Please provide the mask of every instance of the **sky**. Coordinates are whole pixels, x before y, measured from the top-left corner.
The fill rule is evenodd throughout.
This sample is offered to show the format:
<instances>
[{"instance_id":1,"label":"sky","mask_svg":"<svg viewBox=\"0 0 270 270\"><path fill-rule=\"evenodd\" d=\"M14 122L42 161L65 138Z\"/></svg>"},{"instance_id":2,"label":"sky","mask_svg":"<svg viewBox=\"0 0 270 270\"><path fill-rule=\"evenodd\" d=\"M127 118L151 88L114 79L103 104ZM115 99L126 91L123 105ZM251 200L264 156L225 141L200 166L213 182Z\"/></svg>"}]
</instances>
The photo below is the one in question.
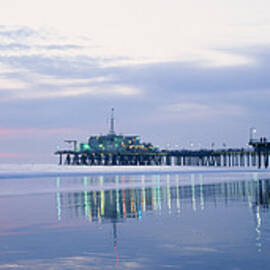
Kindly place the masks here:
<instances>
[{"instance_id":1,"label":"sky","mask_svg":"<svg viewBox=\"0 0 270 270\"><path fill-rule=\"evenodd\" d=\"M71 147L63 142L67 139L76 139L80 142L86 142L89 136L108 133L108 121L111 108L115 107L116 133L140 135L143 141L150 142L163 148L209 148L213 142L215 148L228 147L246 147L250 127L256 127L258 136L269 137L270 131L269 111L270 91L270 77L268 73L270 65L270 2L265 0L252 1L248 0L203 0L162 0L115 0L111 1L99 0L10 0L0 2L0 163L57 163L57 158L53 153L57 150Z\"/></svg>"}]
</instances>

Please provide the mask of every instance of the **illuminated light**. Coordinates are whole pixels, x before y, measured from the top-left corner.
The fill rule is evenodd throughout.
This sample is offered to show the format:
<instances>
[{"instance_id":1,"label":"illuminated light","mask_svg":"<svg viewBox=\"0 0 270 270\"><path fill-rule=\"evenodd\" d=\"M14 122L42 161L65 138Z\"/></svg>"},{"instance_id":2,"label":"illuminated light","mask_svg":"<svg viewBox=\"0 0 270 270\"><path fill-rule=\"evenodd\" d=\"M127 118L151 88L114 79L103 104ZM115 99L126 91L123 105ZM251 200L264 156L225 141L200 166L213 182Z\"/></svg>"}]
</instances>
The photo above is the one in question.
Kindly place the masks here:
<instances>
[{"instance_id":1,"label":"illuminated light","mask_svg":"<svg viewBox=\"0 0 270 270\"><path fill-rule=\"evenodd\" d=\"M87 144L83 144L83 149L86 150L90 150L92 148Z\"/></svg>"}]
</instances>

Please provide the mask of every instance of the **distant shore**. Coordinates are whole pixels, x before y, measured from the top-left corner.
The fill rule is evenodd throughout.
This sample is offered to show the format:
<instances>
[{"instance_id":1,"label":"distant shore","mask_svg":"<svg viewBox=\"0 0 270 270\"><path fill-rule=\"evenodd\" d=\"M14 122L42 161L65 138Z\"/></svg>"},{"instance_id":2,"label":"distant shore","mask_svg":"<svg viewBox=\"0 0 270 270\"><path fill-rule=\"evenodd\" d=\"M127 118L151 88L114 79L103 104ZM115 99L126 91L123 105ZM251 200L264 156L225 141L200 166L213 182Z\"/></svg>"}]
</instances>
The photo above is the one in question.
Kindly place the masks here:
<instances>
[{"instance_id":1,"label":"distant shore","mask_svg":"<svg viewBox=\"0 0 270 270\"><path fill-rule=\"evenodd\" d=\"M199 167L191 166L193 167L185 166L61 166L53 164L0 164L0 178L18 178L33 177L66 176L106 175L111 174L111 175L120 174L151 174L155 173L162 174L179 173L183 174L188 173L265 173L270 174L270 169L258 169L254 167L245 168L241 167L236 168L220 167Z\"/></svg>"}]
</instances>

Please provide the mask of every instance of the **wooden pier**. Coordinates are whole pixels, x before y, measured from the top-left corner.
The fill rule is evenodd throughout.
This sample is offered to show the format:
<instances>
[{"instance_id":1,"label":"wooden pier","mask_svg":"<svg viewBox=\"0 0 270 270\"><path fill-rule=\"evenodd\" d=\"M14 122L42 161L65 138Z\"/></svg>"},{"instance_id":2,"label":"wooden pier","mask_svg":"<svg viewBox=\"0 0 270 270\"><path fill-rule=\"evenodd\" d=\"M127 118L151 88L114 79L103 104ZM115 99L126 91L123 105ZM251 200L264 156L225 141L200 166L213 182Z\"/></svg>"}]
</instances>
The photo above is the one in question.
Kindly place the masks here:
<instances>
[{"instance_id":1,"label":"wooden pier","mask_svg":"<svg viewBox=\"0 0 270 270\"><path fill-rule=\"evenodd\" d=\"M75 165L96 166L100 165L117 166L149 166L153 165L160 166L164 165L171 166L189 166L222 167L246 167L269 168L270 141L263 138L255 140L250 140L249 144L253 149L246 149L242 148L238 149L224 149L210 150L206 149L198 150L162 150L158 152L142 153L118 152L120 153L106 152L100 152L67 150L58 151L54 154L59 155L59 165Z\"/></svg>"}]
</instances>

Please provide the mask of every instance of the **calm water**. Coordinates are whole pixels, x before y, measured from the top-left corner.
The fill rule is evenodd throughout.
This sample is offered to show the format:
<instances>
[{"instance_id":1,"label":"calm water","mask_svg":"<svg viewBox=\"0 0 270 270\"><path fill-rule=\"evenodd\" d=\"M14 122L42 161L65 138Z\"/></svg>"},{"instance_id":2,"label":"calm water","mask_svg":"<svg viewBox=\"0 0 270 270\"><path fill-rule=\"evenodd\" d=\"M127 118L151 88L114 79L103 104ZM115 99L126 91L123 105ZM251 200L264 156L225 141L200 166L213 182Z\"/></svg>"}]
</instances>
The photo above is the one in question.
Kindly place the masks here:
<instances>
[{"instance_id":1,"label":"calm water","mask_svg":"<svg viewBox=\"0 0 270 270\"><path fill-rule=\"evenodd\" d=\"M0 269L203 269L266 269L270 262L270 215L269 211L270 195L270 180L256 175L214 175L206 174L182 175L173 174L169 175L142 175L47 178L13 179L0 179L0 215L1 219L0 236Z\"/></svg>"}]
</instances>

